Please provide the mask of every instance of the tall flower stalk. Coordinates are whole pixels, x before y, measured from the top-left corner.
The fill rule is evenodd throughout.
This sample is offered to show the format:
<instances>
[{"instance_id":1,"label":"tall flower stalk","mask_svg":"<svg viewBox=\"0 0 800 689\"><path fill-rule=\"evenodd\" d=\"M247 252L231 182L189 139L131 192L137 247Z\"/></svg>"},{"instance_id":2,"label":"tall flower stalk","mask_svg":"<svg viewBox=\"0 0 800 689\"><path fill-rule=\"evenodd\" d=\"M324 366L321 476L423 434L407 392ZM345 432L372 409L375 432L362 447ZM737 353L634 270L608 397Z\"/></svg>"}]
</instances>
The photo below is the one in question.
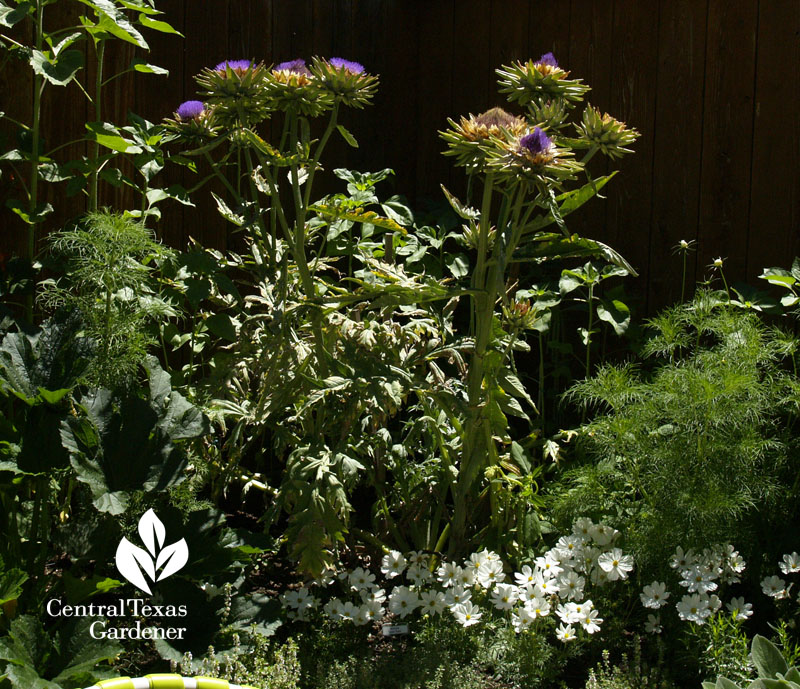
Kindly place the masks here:
<instances>
[{"instance_id":1,"label":"tall flower stalk","mask_svg":"<svg viewBox=\"0 0 800 689\"><path fill-rule=\"evenodd\" d=\"M450 552L463 552L475 534L473 516L483 508L475 502L475 495L492 495L482 490L484 478L503 462L513 461L507 448L511 442L506 415L519 407L508 400L515 396L532 402L513 373L512 348L516 330L503 324L502 314L509 303L508 268L515 262L539 263L554 258L564 260L574 256L599 255L613 260L634 271L620 256L601 243L580 238L568 231L563 218L598 193L613 175L592 179L585 166L599 150L613 159L625 153L638 134L620 122L587 106L581 122L574 125L576 137L567 132L569 111L582 101L589 87L574 78L548 53L539 58L499 69L501 92L524 110L519 116L498 108L455 121L441 134L458 166L465 167L472 188L483 189L480 210L474 211L447 193L454 210L468 222L464 229L477 236L475 266L471 283L471 333L473 345L465 381L466 411L460 422L462 441L461 458L452 487L452 519L439 543L449 540ZM491 523L501 524L496 500L490 499ZM588 182L576 187L574 183L584 174ZM586 152L580 161L575 155L578 151ZM546 230L555 225L556 232Z\"/></svg>"}]
</instances>

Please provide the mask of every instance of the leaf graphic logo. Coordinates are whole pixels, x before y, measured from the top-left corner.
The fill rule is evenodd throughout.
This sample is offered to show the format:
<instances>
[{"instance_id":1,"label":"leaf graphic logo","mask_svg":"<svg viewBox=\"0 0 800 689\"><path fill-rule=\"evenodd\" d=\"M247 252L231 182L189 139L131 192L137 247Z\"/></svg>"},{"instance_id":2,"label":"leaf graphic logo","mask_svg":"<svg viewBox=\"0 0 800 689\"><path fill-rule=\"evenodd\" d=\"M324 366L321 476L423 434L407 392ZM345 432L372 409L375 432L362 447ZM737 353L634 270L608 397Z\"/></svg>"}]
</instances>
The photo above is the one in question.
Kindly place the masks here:
<instances>
[{"instance_id":1,"label":"leaf graphic logo","mask_svg":"<svg viewBox=\"0 0 800 689\"><path fill-rule=\"evenodd\" d=\"M124 537L117 548L115 560L116 566L121 575L136 587L148 594L152 594L146 575L153 582L158 582L172 575L184 567L188 560L188 548L184 538L163 548L166 532L165 527L151 508L141 518L138 524L138 532L147 550L136 546Z\"/></svg>"}]
</instances>

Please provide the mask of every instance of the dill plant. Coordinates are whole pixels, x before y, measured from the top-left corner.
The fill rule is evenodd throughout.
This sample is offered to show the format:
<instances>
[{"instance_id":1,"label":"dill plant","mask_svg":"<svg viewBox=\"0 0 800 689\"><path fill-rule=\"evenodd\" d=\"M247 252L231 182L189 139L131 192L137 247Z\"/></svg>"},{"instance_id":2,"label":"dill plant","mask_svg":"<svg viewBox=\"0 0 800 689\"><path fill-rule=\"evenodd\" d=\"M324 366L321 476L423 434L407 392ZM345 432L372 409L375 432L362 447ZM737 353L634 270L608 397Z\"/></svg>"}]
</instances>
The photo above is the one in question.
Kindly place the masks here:
<instances>
[{"instance_id":1,"label":"dill plant","mask_svg":"<svg viewBox=\"0 0 800 689\"><path fill-rule=\"evenodd\" d=\"M64 274L60 279L44 281L41 298L45 306L54 310L61 309L76 313L84 322L84 334L97 343L95 355L87 373L87 383L112 388L129 386L149 348L156 341L147 328L153 320L175 314L174 309L155 291L152 277L155 260L167 260L174 252L160 244L143 224L121 214L103 210L89 213L76 227L53 234L49 242L51 254L63 264Z\"/></svg>"},{"instance_id":2,"label":"dill plant","mask_svg":"<svg viewBox=\"0 0 800 689\"><path fill-rule=\"evenodd\" d=\"M768 525L749 519L757 505L761 515L770 513L769 507L788 494L789 449L795 442L791 428L796 419L797 378L789 371L797 342L789 335L764 323L756 314L732 307L724 295L702 290L692 302L670 308L649 322L653 335L643 348L644 362L601 366L594 376L576 384L567 392L566 399L596 413L595 418L582 426L577 437L578 465L567 472L555 496L555 512L566 520L579 513L614 515L625 528L627 541L641 567L655 566L677 542L697 548L730 538L733 532L739 542Z\"/></svg>"}]
</instances>

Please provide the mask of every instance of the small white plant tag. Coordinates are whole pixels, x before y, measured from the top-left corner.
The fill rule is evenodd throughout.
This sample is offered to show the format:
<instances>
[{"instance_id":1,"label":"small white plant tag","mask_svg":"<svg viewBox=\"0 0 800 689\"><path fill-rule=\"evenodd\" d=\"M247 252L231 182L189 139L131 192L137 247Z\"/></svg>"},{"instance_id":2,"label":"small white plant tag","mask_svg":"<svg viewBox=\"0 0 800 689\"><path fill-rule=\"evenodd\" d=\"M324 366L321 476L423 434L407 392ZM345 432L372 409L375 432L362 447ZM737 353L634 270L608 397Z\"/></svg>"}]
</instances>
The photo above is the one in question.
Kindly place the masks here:
<instances>
[{"instance_id":1,"label":"small white plant tag","mask_svg":"<svg viewBox=\"0 0 800 689\"><path fill-rule=\"evenodd\" d=\"M386 624L382 626L382 635L388 637L408 634L409 629L408 625L392 625Z\"/></svg>"}]
</instances>

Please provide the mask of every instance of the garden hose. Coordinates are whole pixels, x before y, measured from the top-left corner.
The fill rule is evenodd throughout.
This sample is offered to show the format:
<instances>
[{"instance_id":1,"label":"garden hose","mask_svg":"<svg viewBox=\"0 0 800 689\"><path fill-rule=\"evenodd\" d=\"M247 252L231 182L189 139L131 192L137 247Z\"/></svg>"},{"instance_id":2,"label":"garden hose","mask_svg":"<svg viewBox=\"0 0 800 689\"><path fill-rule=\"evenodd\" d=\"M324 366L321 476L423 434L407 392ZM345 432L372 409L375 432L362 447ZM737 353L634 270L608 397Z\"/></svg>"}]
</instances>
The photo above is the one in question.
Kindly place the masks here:
<instances>
[{"instance_id":1,"label":"garden hose","mask_svg":"<svg viewBox=\"0 0 800 689\"><path fill-rule=\"evenodd\" d=\"M255 689L255 688L233 684L221 679L206 677L185 677L175 674L151 674L144 677L136 678L122 677L100 681L87 689Z\"/></svg>"}]
</instances>

